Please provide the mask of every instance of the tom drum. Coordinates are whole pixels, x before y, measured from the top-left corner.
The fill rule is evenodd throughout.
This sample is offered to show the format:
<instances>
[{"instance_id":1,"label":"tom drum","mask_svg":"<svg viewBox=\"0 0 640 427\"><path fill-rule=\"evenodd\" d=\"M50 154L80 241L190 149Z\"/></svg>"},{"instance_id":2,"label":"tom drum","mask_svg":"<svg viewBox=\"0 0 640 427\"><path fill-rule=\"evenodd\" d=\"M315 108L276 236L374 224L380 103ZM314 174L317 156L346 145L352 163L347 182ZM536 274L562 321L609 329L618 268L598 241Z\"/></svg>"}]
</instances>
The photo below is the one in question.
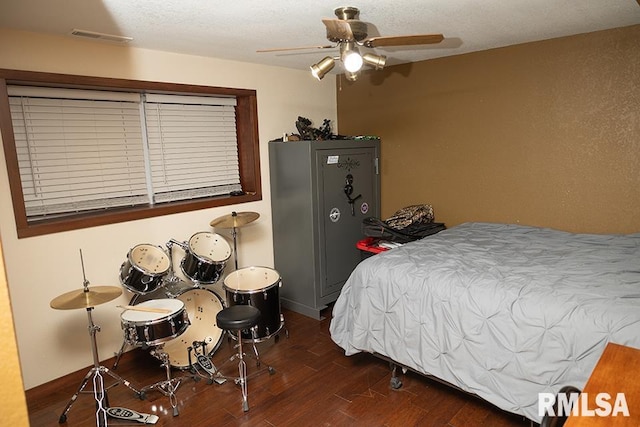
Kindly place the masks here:
<instances>
[{"instance_id":1,"label":"tom drum","mask_svg":"<svg viewBox=\"0 0 640 427\"><path fill-rule=\"evenodd\" d=\"M181 263L181 270L188 278L197 283L208 284L216 283L220 277L232 252L230 245L222 235L209 232L200 232L195 234L189 239L184 258Z\"/></svg>"},{"instance_id":2,"label":"tom drum","mask_svg":"<svg viewBox=\"0 0 640 427\"><path fill-rule=\"evenodd\" d=\"M168 274L171 264L168 256L161 247L148 244L138 244L128 252L127 260L120 266L120 282L128 290L137 294L143 295L154 291L163 285L164 277Z\"/></svg>"}]
</instances>

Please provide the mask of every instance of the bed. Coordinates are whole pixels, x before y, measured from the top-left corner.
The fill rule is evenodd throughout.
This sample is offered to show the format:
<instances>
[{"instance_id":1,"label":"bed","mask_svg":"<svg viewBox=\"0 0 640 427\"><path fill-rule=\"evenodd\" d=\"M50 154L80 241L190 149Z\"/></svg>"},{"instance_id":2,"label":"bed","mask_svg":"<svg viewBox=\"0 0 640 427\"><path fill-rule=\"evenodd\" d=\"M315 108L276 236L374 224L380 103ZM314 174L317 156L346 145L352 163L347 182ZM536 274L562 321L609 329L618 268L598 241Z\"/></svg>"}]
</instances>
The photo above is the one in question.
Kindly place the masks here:
<instances>
[{"instance_id":1,"label":"bed","mask_svg":"<svg viewBox=\"0 0 640 427\"><path fill-rule=\"evenodd\" d=\"M640 234L618 235L575 234L550 229L516 225L484 223L466 223L363 260L351 274L334 306L330 327L331 338L349 355L367 351L424 375L431 376L482 398L500 408L539 423L538 393L556 393L563 386L572 385L582 389L608 341L640 348Z\"/></svg>"}]
</instances>

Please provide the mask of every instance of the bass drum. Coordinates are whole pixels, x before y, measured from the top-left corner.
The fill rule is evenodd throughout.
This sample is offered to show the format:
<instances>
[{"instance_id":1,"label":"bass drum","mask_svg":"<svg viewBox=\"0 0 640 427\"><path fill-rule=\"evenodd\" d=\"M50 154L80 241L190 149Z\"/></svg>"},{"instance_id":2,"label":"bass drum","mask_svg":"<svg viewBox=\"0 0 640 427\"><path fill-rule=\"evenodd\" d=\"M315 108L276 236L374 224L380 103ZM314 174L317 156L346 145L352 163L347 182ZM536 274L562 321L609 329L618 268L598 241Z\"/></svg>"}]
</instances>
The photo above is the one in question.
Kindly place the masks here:
<instances>
[{"instance_id":1,"label":"bass drum","mask_svg":"<svg viewBox=\"0 0 640 427\"><path fill-rule=\"evenodd\" d=\"M176 296L184 305L191 324L184 333L177 338L165 343L164 350L169 356L170 365L176 368L183 369L190 369L188 348L193 346L193 341L205 341L207 350L207 355L211 356L219 347L222 341L223 331L217 327L216 315L224 308L221 298L213 291L201 288L189 288L179 292ZM196 362L196 358L192 354L192 361Z\"/></svg>"}]
</instances>

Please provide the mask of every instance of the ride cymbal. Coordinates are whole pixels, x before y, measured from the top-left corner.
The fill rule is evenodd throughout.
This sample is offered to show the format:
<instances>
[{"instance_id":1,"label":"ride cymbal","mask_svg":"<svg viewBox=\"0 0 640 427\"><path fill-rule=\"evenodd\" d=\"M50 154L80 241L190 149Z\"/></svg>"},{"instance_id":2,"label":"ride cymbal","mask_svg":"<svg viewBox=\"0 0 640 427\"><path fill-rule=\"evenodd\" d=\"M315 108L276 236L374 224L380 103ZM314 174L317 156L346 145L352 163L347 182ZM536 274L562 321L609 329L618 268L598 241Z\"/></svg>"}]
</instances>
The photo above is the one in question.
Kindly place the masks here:
<instances>
[{"instance_id":1,"label":"ride cymbal","mask_svg":"<svg viewBox=\"0 0 640 427\"><path fill-rule=\"evenodd\" d=\"M253 212L231 212L233 213L215 219L210 222L210 226L214 227L223 228L236 228L241 227L250 223L254 221L260 217L259 213Z\"/></svg>"},{"instance_id":2,"label":"ride cymbal","mask_svg":"<svg viewBox=\"0 0 640 427\"><path fill-rule=\"evenodd\" d=\"M51 308L63 310L86 308L93 307L110 301L116 298L122 294L122 289L114 286L93 286L87 290L81 289L68 292L53 299L50 303Z\"/></svg>"}]
</instances>

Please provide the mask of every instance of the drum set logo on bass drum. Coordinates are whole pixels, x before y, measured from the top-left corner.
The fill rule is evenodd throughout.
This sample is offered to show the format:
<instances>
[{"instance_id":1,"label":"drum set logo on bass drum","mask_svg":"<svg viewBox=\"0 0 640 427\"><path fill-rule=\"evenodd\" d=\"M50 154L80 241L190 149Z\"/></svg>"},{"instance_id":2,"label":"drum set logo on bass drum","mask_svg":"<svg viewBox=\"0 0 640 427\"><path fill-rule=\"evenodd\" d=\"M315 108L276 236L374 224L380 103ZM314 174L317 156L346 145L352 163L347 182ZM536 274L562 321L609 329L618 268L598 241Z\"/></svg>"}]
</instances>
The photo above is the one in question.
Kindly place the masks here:
<instances>
[{"instance_id":1,"label":"drum set logo on bass drum","mask_svg":"<svg viewBox=\"0 0 640 427\"><path fill-rule=\"evenodd\" d=\"M284 326L284 318L280 310L279 289L282 283L279 273L272 268L252 266L234 270L225 277L222 287L225 293L226 302L214 291L202 286L216 284L223 275L226 265L233 251L224 236L211 232L197 232L186 243L172 239L166 243L167 250L152 244L139 244L132 248L120 268L119 278L122 286L134 294L128 307L133 309L123 311L121 317L124 339L122 347L116 358L115 368L126 345L146 347L161 346L171 366L180 369L192 369L191 350L202 346L205 355L210 358L221 344L224 333L216 324L216 316L225 306L238 305L253 305L262 313L255 332L242 331L243 341L261 342L277 335ZM173 260L175 247L184 251L179 267L187 282L177 276ZM137 303L140 300L163 292L166 297L150 299Z\"/></svg>"}]
</instances>

